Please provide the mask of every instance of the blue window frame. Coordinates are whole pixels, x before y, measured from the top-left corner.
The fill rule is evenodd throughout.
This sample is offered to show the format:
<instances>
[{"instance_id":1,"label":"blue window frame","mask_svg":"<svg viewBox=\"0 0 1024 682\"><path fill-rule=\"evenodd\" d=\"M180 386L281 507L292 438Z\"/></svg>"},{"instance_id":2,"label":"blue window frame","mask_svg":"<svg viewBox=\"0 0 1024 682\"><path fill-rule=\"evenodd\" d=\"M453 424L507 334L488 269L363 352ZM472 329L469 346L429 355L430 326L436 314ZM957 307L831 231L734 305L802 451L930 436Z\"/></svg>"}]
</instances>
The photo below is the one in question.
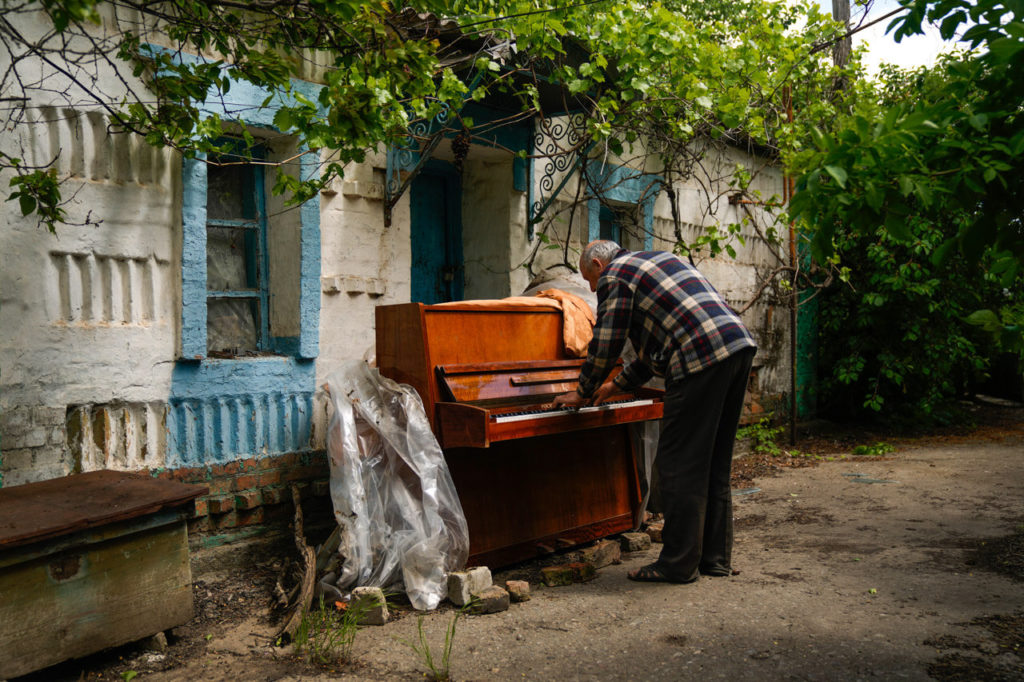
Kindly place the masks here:
<instances>
[{"instance_id":1,"label":"blue window frame","mask_svg":"<svg viewBox=\"0 0 1024 682\"><path fill-rule=\"evenodd\" d=\"M610 206L595 197L588 200L588 240L611 239L622 245L622 229L626 212L639 210L643 229L642 248L648 250L653 249L653 226L654 206L660 186L660 177L643 173L634 169L613 164L602 164L592 161L588 169L595 187L602 199L622 207L621 215L614 205Z\"/></svg>"}]
</instances>

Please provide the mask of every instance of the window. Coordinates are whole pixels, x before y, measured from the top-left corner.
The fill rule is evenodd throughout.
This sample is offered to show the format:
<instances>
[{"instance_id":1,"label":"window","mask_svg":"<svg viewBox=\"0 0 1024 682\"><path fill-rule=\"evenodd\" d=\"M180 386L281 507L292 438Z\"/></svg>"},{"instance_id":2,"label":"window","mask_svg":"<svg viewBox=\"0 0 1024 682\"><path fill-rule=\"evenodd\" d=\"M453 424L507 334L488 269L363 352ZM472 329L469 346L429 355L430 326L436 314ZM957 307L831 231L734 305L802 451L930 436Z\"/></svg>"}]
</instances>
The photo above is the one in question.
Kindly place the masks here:
<instances>
[{"instance_id":1,"label":"window","mask_svg":"<svg viewBox=\"0 0 1024 682\"><path fill-rule=\"evenodd\" d=\"M263 166L249 161L265 158L265 151L258 148L248 160L239 155L227 154L208 159L207 181L206 259L207 263L207 356L212 357L238 357L270 350L268 320L268 274L266 209Z\"/></svg>"},{"instance_id":2,"label":"window","mask_svg":"<svg viewBox=\"0 0 1024 682\"><path fill-rule=\"evenodd\" d=\"M612 164L600 164L592 162L588 169L593 184L601 198L594 197L588 200L588 240L601 239L610 239L631 250L651 249L653 242L653 218L655 201L660 188L661 180L659 176L646 174L642 171Z\"/></svg>"},{"instance_id":3,"label":"window","mask_svg":"<svg viewBox=\"0 0 1024 682\"><path fill-rule=\"evenodd\" d=\"M318 159L316 154L303 154L294 137L269 132L262 137L255 149L183 161L182 242L182 269L180 358L187 360L256 358L267 356L316 357L319 314L319 203L315 198L300 206L286 206L284 197L274 196L268 191L278 164L286 173L308 177L316 172Z\"/></svg>"},{"instance_id":4,"label":"window","mask_svg":"<svg viewBox=\"0 0 1024 682\"><path fill-rule=\"evenodd\" d=\"M631 250L642 250L645 246L645 239L644 230L637 218L638 206L634 205L610 205L602 203L599 210L599 233L598 238L612 240Z\"/></svg>"}]
</instances>

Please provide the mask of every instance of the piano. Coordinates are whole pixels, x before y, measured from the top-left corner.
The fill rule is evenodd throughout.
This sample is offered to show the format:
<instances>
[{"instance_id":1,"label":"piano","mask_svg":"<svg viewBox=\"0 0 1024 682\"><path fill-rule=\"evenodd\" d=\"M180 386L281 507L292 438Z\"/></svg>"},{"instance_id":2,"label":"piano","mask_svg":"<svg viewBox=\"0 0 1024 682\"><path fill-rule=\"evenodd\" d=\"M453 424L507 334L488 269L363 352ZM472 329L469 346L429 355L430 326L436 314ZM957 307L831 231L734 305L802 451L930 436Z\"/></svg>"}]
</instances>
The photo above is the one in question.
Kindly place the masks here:
<instances>
[{"instance_id":1,"label":"piano","mask_svg":"<svg viewBox=\"0 0 1024 682\"><path fill-rule=\"evenodd\" d=\"M554 396L575 389L583 358L568 357L562 343L562 313L558 309L497 302L483 307L472 304L427 305L416 303L380 306L376 309L377 366L382 375L414 387L422 399L432 428L442 448L465 513L470 535L469 565L502 566L633 528L640 501L635 444L628 425L662 417L663 393L652 388L613 396L609 402L576 410L552 407Z\"/></svg>"}]
</instances>

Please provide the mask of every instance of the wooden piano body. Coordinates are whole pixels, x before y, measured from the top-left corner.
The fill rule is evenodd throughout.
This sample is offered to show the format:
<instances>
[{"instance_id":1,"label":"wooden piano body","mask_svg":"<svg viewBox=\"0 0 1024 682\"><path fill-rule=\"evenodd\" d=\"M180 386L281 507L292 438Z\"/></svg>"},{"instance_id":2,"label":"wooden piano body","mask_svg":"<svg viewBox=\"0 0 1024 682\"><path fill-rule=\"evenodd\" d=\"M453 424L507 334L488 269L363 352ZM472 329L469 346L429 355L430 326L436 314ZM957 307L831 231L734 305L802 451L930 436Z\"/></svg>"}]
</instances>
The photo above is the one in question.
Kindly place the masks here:
<instances>
[{"instance_id":1,"label":"wooden piano body","mask_svg":"<svg viewBox=\"0 0 1024 682\"><path fill-rule=\"evenodd\" d=\"M382 374L418 390L447 461L467 519L470 535L469 565L501 566L632 528L639 503L639 483L629 423L661 418L663 408L660 391L614 397L624 402L578 411L535 411L558 394L575 389L582 359L568 357L563 350L561 311L551 308L497 303L482 307L471 304L426 305L413 303L377 307L376 311L377 365Z\"/></svg>"}]
</instances>

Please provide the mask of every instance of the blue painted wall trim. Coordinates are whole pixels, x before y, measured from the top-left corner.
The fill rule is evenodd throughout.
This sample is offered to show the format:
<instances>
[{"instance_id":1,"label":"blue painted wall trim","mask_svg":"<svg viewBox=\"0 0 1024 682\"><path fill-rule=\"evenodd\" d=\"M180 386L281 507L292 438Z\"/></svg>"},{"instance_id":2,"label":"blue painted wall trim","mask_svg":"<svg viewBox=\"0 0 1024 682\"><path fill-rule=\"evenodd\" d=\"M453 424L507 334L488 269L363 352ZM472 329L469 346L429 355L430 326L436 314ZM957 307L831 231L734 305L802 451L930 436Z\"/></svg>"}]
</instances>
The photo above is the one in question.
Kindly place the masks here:
<instances>
[{"instance_id":1,"label":"blue painted wall trim","mask_svg":"<svg viewBox=\"0 0 1024 682\"><path fill-rule=\"evenodd\" d=\"M171 468L200 466L223 463L252 456L262 456L310 449L312 402L315 383L315 362L280 356L239 360L209 360L177 363L172 375L172 392L167 420L167 466Z\"/></svg>"},{"instance_id":2,"label":"blue painted wall trim","mask_svg":"<svg viewBox=\"0 0 1024 682\"><path fill-rule=\"evenodd\" d=\"M644 249L649 250L653 249L653 227L654 207L660 188L661 176L643 174L635 169L619 165L590 161L588 168L588 172L601 196L608 200L627 204L642 205L643 209L645 235L644 240ZM588 242L600 237L600 202L596 197L588 200Z\"/></svg>"},{"instance_id":3,"label":"blue painted wall trim","mask_svg":"<svg viewBox=\"0 0 1024 682\"><path fill-rule=\"evenodd\" d=\"M196 159L186 159L183 163L183 204L182 211L183 227L182 250L182 308L180 350L181 358L200 359L206 356L207 298L206 236L207 202L206 190L207 182L207 168L204 154Z\"/></svg>"},{"instance_id":4,"label":"blue painted wall trim","mask_svg":"<svg viewBox=\"0 0 1024 682\"><path fill-rule=\"evenodd\" d=\"M183 161L182 313L181 356L172 373L167 430L167 466L174 468L222 463L247 457L308 450L310 446L312 399L315 388L315 358L318 353L320 298L320 206L318 196L300 206L300 336L274 339L277 349L289 356L225 359L206 359L207 323L206 218L207 172L204 156ZM245 111L245 125L273 129L273 114L285 100L277 94L267 107L261 106L270 94L245 82L233 81L228 105L212 97L202 108L206 112L223 116ZM305 180L319 173L316 154L302 155L300 174ZM316 102L321 86L293 80L293 90ZM195 56L181 55L182 60L200 60Z\"/></svg>"},{"instance_id":5,"label":"blue painted wall trim","mask_svg":"<svg viewBox=\"0 0 1024 682\"><path fill-rule=\"evenodd\" d=\"M231 86L228 95L222 97L212 91L208 94L207 101L198 106L202 112L225 117L243 119L247 125L277 129L273 126L273 119L278 108L284 105L300 104L292 94L275 92L267 105L262 104L272 94L268 90L258 87L247 81L233 78L230 65L226 64L221 68L231 79ZM173 61L181 64L210 63L205 57L186 53L151 44L145 44L140 47L140 51L149 51L152 55L171 54ZM290 79L290 86L293 93L297 93L314 103L318 103L320 92L325 86L300 80ZM321 114L325 111L323 107L319 107Z\"/></svg>"},{"instance_id":6,"label":"blue painted wall trim","mask_svg":"<svg viewBox=\"0 0 1024 682\"><path fill-rule=\"evenodd\" d=\"M300 207L301 232L300 237L300 331L298 356L304 358L314 358L318 355L319 341L320 285L321 263L320 201L319 193ZM301 179L305 180L319 176L319 163L314 154L303 154L301 164Z\"/></svg>"}]
</instances>

